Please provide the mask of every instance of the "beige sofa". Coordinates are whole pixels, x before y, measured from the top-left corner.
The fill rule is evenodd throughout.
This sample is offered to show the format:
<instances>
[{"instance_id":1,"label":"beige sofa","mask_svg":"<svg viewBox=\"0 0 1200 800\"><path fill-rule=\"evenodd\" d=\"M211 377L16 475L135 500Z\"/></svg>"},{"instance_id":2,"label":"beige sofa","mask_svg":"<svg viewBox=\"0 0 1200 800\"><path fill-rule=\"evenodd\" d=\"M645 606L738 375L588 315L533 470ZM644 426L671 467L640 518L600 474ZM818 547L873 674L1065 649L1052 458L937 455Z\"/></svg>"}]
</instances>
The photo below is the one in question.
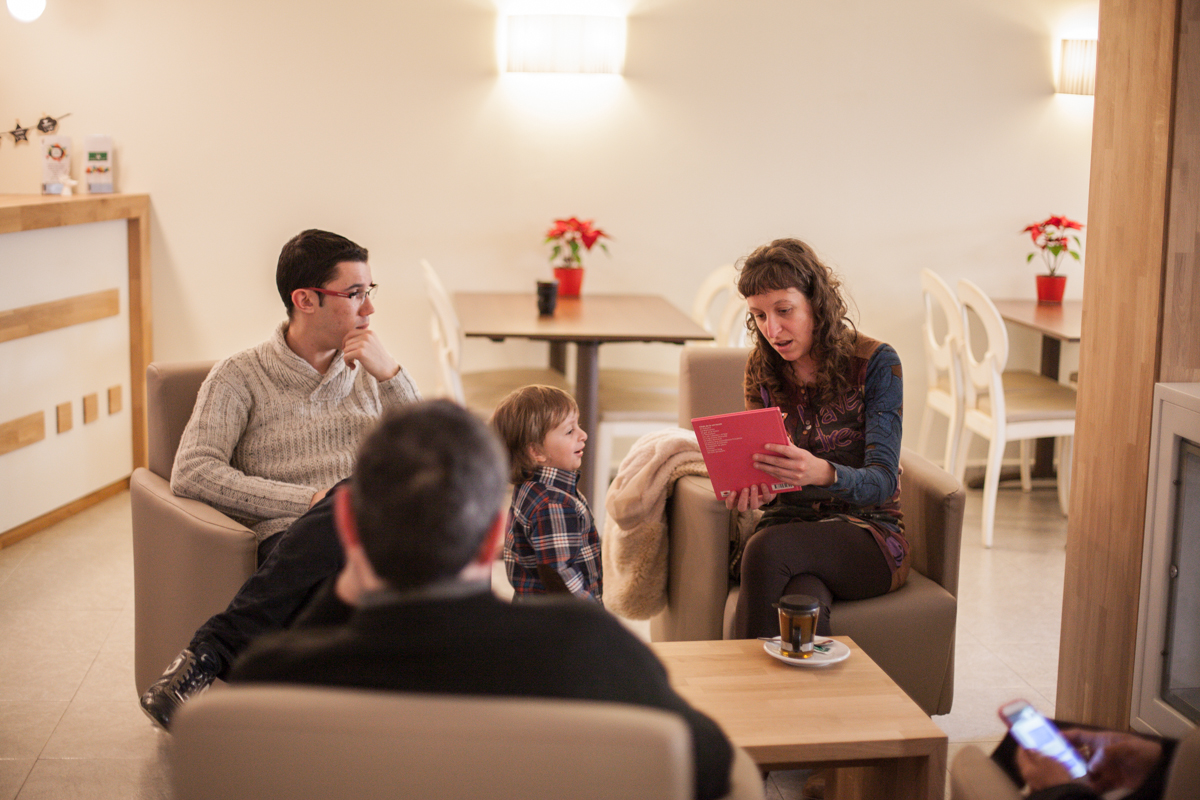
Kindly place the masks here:
<instances>
[{"instance_id":1,"label":"beige sofa","mask_svg":"<svg viewBox=\"0 0 1200 800\"><path fill-rule=\"evenodd\" d=\"M1024 795L994 761L975 745L969 745L959 752L952 763L950 771L950 800L1020 800ZM1200 728L1196 728L1179 742L1168 772L1162 800L1194 800L1200 797Z\"/></svg>"},{"instance_id":2,"label":"beige sofa","mask_svg":"<svg viewBox=\"0 0 1200 800\"><path fill-rule=\"evenodd\" d=\"M257 543L252 531L203 503L177 497L170 491L170 475L181 434L193 410L199 387L214 362L151 363L146 371L149 468L136 468L130 480L134 564L135 612L135 681L138 694L142 694L189 642L196 629L212 615L223 610L256 567Z\"/></svg>"},{"instance_id":3,"label":"beige sofa","mask_svg":"<svg viewBox=\"0 0 1200 800\"><path fill-rule=\"evenodd\" d=\"M175 800L253 800L285 797L294 800L372 800L376 798L453 798L457 800L593 800L637 798L688 800L693 796L690 735L683 720L669 712L632 705L578 701L411 694L296 686L237 686L213 691L182 707L173 725L169 754ZM763 778L747 754L736 747L729 798L763 799Z\"/></svg>"},{"instance_id":4,"label":"beige sofa","mask_svg":"<svg viewBox=\"0 0 1200 800\"><path fill-rule=\"evenodd\" d=\"M902 451L902 502L913 567L906 585L893 593L863 601L834 603L831 613L834 634L851 636L928 715L949 713L952 704L957 587L964 494L961 484L944 471L911 450ZM728 555L732 515L715 496L707 477L687 476L678 481L668 508L668 607L651 621L651 638L656 641L727 639L738 588L728 578ZM689 427L692 418L744 409L742 382L747 350L739 348L684 348L681 355L680 426Z\"/></svg>"}]
</instances>

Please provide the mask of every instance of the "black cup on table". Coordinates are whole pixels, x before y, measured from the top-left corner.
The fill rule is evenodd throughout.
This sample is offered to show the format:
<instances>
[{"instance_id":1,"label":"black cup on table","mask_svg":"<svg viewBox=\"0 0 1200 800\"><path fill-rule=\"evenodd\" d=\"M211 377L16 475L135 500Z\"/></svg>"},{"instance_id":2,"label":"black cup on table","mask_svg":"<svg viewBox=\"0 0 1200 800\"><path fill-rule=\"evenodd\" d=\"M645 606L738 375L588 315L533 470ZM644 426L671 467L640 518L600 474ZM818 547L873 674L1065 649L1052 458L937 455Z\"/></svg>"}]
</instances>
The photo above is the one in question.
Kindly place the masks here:
<instances>
[{"instance_id":1,"label":"black cup on table","mask_svg":"<svg viewBox=\"0 0 1200 800\"><path fill-rule=\"evenodd\" d=\"M558 280L539 280L537 283L537 302L539 314L543 316L550 316L554 314L557 302L558 284Z\"/></svg>"},{"instance_id":2,"label":"black cup on table","mask_svg":"<svg viewBox=\"0 0 1200 800\"><path fill-rule=\"evenodd\" d=\"M783 596L774 606L779 611L780 635L780 651L786 656L793 658L810 658L813 653L815 632L820 611L819 601L812 596L796 594Z\"/></svg>"}]
</instances>

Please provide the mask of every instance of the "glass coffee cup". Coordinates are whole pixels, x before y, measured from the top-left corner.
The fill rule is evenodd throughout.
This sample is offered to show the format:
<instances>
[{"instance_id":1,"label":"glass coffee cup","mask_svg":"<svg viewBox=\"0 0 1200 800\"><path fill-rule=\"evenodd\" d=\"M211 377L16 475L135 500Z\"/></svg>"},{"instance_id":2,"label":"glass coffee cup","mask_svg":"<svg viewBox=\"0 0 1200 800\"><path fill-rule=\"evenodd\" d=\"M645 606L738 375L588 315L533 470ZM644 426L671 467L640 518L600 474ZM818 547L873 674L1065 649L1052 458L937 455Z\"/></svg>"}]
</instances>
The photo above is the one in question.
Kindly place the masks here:
<instances>
[{"instance_id":1,"label":"glass coffee cup","mask_svg":"<svg viewBox=\"0 0 1200 800\"><path fill-rule=\"evenodd\" d=\"M819 601L810 595L785 595L773 606L779 611L780 639L780 652L791 658L808 658L813 655L815 633L820 611Z\"/></svg>"}]
</instances>

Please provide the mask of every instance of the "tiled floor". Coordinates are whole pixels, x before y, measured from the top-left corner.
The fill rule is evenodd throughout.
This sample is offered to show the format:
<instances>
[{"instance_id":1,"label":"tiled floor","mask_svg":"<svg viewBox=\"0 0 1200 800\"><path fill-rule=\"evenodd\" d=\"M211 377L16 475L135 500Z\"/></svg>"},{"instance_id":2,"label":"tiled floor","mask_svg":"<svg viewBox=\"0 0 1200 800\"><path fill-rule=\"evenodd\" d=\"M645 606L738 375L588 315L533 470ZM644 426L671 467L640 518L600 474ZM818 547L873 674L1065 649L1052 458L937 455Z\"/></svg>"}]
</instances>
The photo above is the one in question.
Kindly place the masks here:
<instances>
[{"instance_id":1,"label":"tiled floor","mask_svg":"<svg viewBox=\"0 0 1200 800\"><path fill-rule=\"evenodd\" d=\"M128 494L123 494L0 552L0 800L58 798L118 800L168 797L164 747L168 737L154 730L137 707L132 674L133 626L132 569ZM934 719L949 734L951 756L968 742L989 749L1004 732L995 711L1002 702L1022 696L1049 714L1054 707L1066 529L1051 488L1024 495L1017 489L1003 489L998 504L995 548L987 552L979 545L979 492L969 492L961 566L954 712ZM799 798L802 773L772 773L766 795L773 800Z\"/></svg>"}]
</instances>

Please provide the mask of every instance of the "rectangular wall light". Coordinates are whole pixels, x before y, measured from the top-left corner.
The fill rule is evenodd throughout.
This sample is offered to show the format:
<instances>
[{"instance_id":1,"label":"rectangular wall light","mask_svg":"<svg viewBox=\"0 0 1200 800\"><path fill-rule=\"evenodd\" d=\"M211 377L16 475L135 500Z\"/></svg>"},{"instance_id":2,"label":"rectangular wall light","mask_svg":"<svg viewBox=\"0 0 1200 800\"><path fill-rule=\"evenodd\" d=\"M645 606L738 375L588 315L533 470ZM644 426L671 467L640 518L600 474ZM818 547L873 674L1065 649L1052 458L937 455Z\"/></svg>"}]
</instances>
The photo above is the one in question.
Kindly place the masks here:
<instances>
[{"instance_id":1,"label":"rectangular wall light","mask_svg":"<svg viewBox=\"0 0 1200 800\"><path fill-rule=\"evenodd\" d=\"M1062 54L1057 92L1066 94L1095 95L1096 60L1097 46L1096 40L1064 40L1062 42Z\"/></svg>"},{"instance_id":2,"label":"rectangular wall light","mask_svg":"<svg viewBox=\"0 0 1200 800\"><path fill-rule=\"evenodd\" d=\"M513 15L507 17L507 49L506 72L569 73L622 73L625 55L626 21L624 17L581 15Z\"/></svg>"}]
</instances>

